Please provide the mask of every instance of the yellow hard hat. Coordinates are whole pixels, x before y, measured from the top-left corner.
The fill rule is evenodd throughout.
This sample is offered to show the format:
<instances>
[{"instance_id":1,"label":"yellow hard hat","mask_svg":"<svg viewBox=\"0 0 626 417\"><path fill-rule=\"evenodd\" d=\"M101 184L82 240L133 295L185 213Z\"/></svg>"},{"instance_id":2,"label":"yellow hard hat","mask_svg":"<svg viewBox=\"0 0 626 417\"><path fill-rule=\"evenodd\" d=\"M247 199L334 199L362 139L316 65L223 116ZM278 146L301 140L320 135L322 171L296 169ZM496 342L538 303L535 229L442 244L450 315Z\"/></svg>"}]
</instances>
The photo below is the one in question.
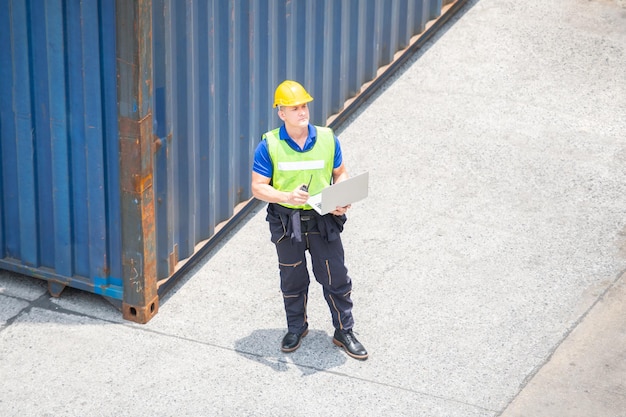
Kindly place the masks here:
<instances>
[{"instance_id":1,"label":"yellow hard hat","mask_svg":"<svg viewBox=\"0 0 626 417\"><path fill-rule=\"evenodd\" d=\"M274 108L278 106L297 106L306 103L311 102L313 99L304 88L304 87L297 82L290 80L286 80L277 87L275 91Z\"/></svg>"}]
</instances>

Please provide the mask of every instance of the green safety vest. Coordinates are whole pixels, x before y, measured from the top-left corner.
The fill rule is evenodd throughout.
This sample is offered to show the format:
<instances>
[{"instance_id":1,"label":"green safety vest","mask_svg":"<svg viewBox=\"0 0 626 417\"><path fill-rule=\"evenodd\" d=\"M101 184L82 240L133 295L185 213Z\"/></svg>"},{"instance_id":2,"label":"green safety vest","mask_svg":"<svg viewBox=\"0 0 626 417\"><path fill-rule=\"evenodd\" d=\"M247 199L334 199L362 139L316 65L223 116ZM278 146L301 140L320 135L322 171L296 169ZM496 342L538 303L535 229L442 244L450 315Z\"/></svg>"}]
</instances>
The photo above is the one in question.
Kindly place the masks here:
<instances>
[{"instance_id":1,"label":"green safety vest","mask_svg":"<svg viewBox=\"0 0 626 417\"><path fill-rule=\"evenodd\" d=\"M308 191L313 196L331 184L335 150L335 144L334 133L330 128L315 126L317 132L316 141L313 147L304 153L293 150L285 140L281 140L279 136L280 127L264 134L263 139L267 141L268 151L273 164L272 186L279 191L290 192L300 185L310 183ZM311 209L312 207L307 204L295 206L284 203L278 203L286 207L298 209Z\"/></svg>"}]
</instances>

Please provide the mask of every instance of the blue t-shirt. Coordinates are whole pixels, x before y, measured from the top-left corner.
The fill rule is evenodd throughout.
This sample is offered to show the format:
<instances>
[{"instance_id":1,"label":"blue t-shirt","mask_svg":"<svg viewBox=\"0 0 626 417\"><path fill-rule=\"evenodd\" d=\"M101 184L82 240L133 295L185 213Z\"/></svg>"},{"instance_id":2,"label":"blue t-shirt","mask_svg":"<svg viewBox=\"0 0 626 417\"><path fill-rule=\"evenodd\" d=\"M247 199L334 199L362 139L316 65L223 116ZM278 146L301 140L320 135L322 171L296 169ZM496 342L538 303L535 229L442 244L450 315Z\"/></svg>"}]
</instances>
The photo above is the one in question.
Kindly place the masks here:
<instances>
[{"instance_id":1,"label":"blue t-shirt","mask_svg":"<svg viewBox=\"0 0 626 417\"><path fill-rule=\"evenodd\" d=\"M261 140L256 149L254 156L253 171L267 178L272 178L273 172L273 165L269 153L266 140ZM280 128L279 133L279 139L287 141L291 148L298 152L305 152L309 150L314 146L316 139L316 130L314 126L309 124L308 129L309 133L304 146L304 149L300 149L298 145L290 138L283 123ZM340 167L342 163L342 154L340 144L338 139L335 135L335 151L333 169Z\"/></svg>"}]
</instances>

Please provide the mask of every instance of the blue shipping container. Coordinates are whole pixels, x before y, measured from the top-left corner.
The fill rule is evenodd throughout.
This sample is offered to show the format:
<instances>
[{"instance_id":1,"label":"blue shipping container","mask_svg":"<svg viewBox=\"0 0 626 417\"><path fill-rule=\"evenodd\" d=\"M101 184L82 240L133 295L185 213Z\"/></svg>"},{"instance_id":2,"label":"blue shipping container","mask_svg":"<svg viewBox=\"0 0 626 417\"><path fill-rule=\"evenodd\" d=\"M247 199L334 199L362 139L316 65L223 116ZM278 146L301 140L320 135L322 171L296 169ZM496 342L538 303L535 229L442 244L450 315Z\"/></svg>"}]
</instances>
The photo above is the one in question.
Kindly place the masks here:
<instances>
[{"instance_id":1,"label":"blue shipping container","mask_svg":"<svg viewBox=\"0 0 626 417\"><path fill-rule=\"evenodd\" d=\"M66 285L102 295L122 309L125 318L144 323L158 312L158 299L180 273L197 259L252 206L250 180L252 153L262 133L279 122L271 106L274 87L284 79L297 79L316 99L312 104L313 123L336 127L466 1L418 0L228 0L115 0L0 0L0 268L47 280L51 294L58 295Z\"/></svg>"}]
</instances>

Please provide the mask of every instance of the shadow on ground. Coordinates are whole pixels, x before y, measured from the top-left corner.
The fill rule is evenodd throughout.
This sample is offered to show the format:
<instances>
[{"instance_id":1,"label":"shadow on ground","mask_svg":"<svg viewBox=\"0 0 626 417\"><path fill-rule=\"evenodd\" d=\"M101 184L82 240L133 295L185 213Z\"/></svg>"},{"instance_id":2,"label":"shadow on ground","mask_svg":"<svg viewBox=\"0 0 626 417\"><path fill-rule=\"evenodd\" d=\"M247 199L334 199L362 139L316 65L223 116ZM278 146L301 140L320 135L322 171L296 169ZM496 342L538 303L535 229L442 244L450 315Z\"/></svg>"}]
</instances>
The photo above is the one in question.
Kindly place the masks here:
<instances>
[{"instance_id":1,"label":"shadow on ground","mask_svg":"<svg viewBox=\"0 0 626 417\"><path fill-rule=\"evenodd\" d=\"M317 330L310 330L307 336L303 338L301 347L293 353L283 353L280 349L280 342L285 334L285 329L261 329L253 331L250 335L235 342L235 349L241 356L267 366L277 372L284 372L293 366L299 367L303 377L322 371L327 371L344 364L347 358L342 349L335 346L332 342L332 338L325 331Z\"/></svg>"}]
</instances>

